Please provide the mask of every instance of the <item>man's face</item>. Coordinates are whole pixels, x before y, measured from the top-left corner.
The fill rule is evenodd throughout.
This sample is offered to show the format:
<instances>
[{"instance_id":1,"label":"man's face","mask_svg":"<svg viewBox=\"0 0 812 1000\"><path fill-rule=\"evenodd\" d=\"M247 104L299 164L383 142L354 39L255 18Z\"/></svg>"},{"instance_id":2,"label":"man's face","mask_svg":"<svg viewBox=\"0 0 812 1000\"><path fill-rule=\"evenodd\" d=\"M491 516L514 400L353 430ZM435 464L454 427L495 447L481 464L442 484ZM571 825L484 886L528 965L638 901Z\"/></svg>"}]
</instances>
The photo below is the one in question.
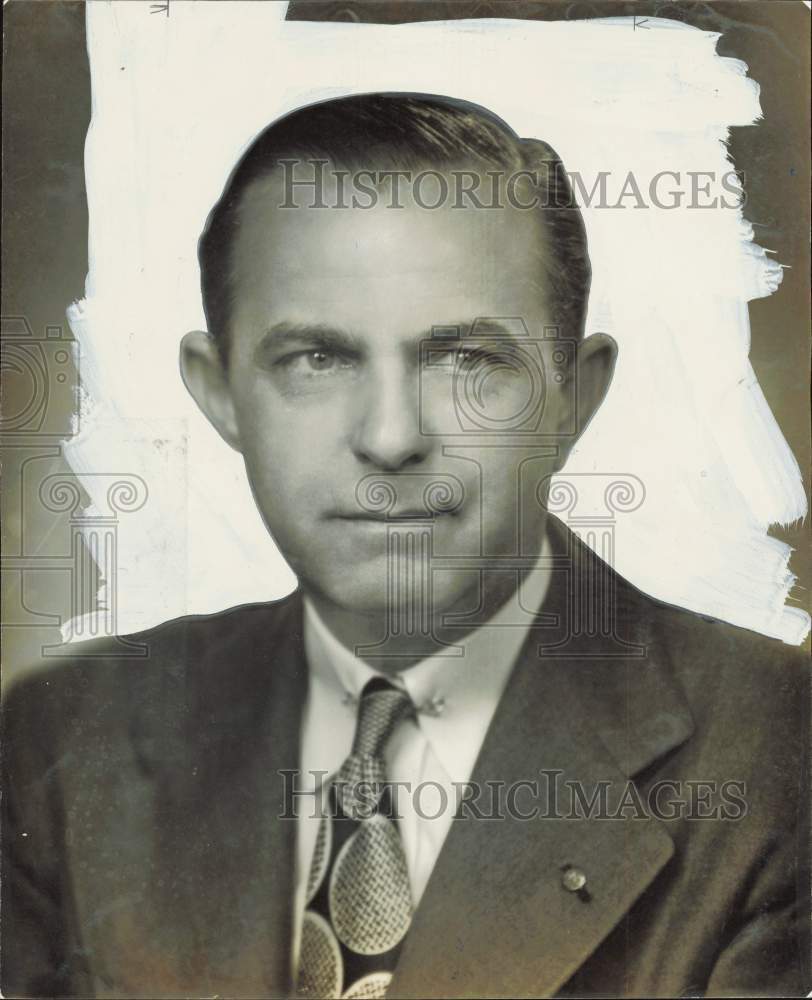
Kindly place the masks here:
<instances>
[{"instance_id":1,"label":"man's face","mask_svg":"<svg viewBox=\"0 0 812 1000\"><path fill-rule=\"evenodd\" d=\"M539 222L522 210L423 209L406 200L406 207L342 208L280 208L281 188L268 178L255 184L245 195L233 261L235 297L229 334L228 384L240 448L258 507L273 537L306 588L347 610L377 614L387 599L387 532L398 517L432 524L433 613L477 604L478 571L470 565L478 556L536 555L544 523L535 486L561 463L549 455L555 439L512 435L515 418L539 395L526 366L538 357L531 345L556 318L541 285ZM565 391L548 376L541 428L549 435L568 418ZM426 505L427 487L439 482L452 490L454 510L438 514ZM460 399L466 396L488 425L460 426ZM465 336L477 318L502 321L479 327L466 349ZM461 337L431 338L436 329L460 329ZM444 557L458 557L456 566L441 567ZM442 350L420 351L427 341ZM504 425L506 433L480 433ZM374 490L383 479L390 491ZM521 337L521 318L530 336Z\"/></svg>"}]
</instances>

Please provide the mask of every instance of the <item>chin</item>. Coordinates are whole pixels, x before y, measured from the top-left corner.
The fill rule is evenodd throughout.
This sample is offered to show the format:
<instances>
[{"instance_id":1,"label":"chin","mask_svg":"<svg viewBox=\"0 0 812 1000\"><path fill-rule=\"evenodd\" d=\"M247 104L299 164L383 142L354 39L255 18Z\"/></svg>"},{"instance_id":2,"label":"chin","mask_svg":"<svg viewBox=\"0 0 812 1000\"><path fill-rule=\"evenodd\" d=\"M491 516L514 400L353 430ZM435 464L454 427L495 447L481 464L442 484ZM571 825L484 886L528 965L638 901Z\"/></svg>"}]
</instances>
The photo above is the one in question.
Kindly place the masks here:
<instances>
[{"instance_id":1,"label":"chin","mask_svg":"<svg viewBox=\"0 0 812 1000\"><path fill-rule=\"evenodd\" d=\"M378 616L386 611L388 590L386 557L363 561L351 558L341 558L334 553L318 566L310 564L301 568L300 577L306 589L311 589L332 605L350 612Z\"/></svg>"},{"instance_id":2,"label":"chin","mask_svg":"<svg viewBox=\"0 0 812 1000\"><path fill-rule=\"evenodd\" d=\"M399 618L402 614L408 616L417 631L423 631L415 617L426 604L420 600L420 590L410 586L415 576L413 563L401 576L404 586L400 593L414 594L411 607L399 602L389 579L387 559L382 558L365 562L349 562L344 564L342 573L332 572L319 574L315 579L315 589L332 604L350 613L384 619L391 613ZM435 616L459 610L461 605L470 603L470 588L477 578L464 573L452 580L444 573L434 573L430 612ZM474 597L473 608L477 604Z\"/></svg>"}]
</instances>

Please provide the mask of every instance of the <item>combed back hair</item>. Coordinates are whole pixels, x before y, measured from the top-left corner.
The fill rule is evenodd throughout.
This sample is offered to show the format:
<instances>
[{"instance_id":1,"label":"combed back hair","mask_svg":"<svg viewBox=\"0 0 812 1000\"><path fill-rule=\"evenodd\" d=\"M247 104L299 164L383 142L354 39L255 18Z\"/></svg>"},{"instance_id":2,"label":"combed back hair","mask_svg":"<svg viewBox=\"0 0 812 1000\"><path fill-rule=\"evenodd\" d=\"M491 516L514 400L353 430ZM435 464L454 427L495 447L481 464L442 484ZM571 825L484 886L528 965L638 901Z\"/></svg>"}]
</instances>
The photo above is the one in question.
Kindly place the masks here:
<instances>
[{"instance_id":1,"label":"combed back hair","mask_svg":"<svg viewBox=\"0 0 812 1000\"><path fill-rule=\"evenodd\" d=\"M528 210L538 214L549 250L540 257L544 271L543 284L551 298L551 322L561 328L561 336L576 338L582 336L591 275L585 230L563 163L553 149L540 139L521 139L503 120L481 106L447 97L419 94L373 93L328 100L300 108L271 123L253 140L232 171L219 199L210 212L198 246L203 304L210 334L215 337L225 362L232 307L237 291L232 265L232 253L240 224L240 205L248 187L280 167L283 160L309 161L325 160L339 170L436 170L441 172L466 168L480 172L499 171L508 176L526 170L538 175L538 184L527 182L538 199L538 206Z\"/></svg>"}]
</instances>

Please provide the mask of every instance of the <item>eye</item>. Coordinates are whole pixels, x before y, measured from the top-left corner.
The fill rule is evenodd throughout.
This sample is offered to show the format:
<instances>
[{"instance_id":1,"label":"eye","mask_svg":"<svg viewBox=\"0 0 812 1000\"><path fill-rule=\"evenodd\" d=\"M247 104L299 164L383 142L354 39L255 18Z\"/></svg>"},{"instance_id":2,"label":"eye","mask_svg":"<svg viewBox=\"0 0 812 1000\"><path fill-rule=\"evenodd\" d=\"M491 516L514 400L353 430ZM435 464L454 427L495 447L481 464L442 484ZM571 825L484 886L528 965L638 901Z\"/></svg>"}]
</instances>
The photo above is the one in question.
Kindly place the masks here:
<instances>
[{"instance_id":1,"label":"eye","mask_svg":"<svg viewBox=\"0 0 812 1000\"><path fill-rule=\"evenodd\" d=\"M437 367L452 370L471 364L475 359L478 353L481 354L481 350L474 346L455 345L432 353L430 363L431 367Z\"/></svg>"},{"instance_id":2,"label":"eye","mask_svg":"<svg viewBox=\"0 0 812 1000\"><path fill-rule=\"evenodd\" d=\"M317 347L293 352L279 359L278 364L281 367L303 375L310 375L328 373L339 368L346 367L348 363L348 359L343 358L340 354L328 348Z\"/></svg>"},{"instance_id":3,"label":"eye","mask_svg":"<svg viewBox=\"0 0 812 1000\"><path fill-rule=\"evenodd\" d=\"M290 352L274 362L272 369L288 380L303 382L336 377L349 371L355 367L357 360L327 346L315 346Z\"/></svg>"},{"instance_id":4,"label":"eye","mask_svg":"<svg viewBox=\"0 0 812 1000\"><path fill-rule=\"evenodd\" d=\"M336 356L327 351L320 349L315 349L304 355L309 367L314 371L325 371L330 369L336 364Z\"/></svg>"},{"instance_id":5,"label":"eye","mask_svg":"<svg viewBox=\"0 0 812 1000\"><path fill-rule=\"evenodd\" d=\"M458 366L468 365L478 358L482 357L482 348L467 346L460 346L455 353L455 361Z\"/></svg>"}]
</instances>

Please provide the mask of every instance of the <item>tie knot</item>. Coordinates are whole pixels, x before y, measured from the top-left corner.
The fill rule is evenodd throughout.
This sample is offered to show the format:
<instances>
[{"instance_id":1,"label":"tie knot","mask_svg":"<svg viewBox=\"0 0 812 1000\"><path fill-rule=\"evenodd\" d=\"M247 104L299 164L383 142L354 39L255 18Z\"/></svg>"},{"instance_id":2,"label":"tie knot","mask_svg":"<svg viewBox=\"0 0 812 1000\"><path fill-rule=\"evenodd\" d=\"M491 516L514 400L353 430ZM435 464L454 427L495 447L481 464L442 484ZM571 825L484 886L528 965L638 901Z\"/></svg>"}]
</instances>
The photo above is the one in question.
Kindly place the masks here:
<instances>
[{"instance_id":1,"label":"tie knot","mask_svg":"<svg viewBox=\"0 0 812 1000\"><path fill-rule=\"evenodd\" d=\"M413 707L410 697L406 692L379 678L374 678L366 684L361 694L356 732L352 749L353 753L378 758L382 757L386 743L399 722L413 712Z\"/></svg>"}]
</instances>

